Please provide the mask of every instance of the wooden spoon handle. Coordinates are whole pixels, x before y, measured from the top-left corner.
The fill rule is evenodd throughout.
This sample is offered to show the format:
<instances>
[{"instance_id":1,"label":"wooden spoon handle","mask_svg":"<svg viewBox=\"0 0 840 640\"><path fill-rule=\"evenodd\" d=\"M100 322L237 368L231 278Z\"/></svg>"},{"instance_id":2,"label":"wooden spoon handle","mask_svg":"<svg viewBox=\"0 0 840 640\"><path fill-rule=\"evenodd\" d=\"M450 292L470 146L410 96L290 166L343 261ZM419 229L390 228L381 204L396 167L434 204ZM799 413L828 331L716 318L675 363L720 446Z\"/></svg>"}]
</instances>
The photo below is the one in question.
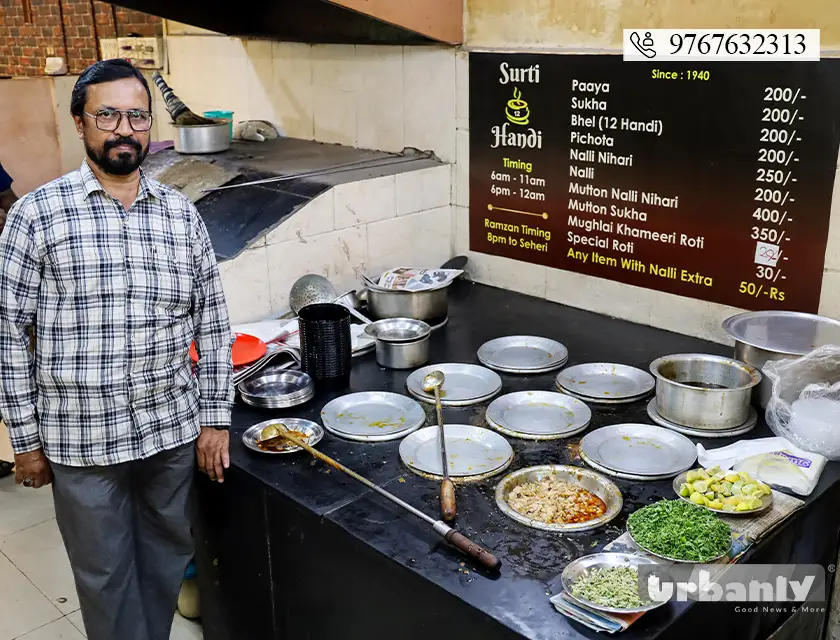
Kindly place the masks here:
<instances>
[{"instance_id":1,"label":"wooden spoon handle","mask_svg":"<svg viewBox=\"0 0 840 640\"><path fill-rule=\"evenodd\" d=\"M456 515L456 506L455 485L449 478L442 480L441 487L441 494L440 496L442 516L445 521L451 521L455 519Z\"/></svg>"},{"instance_id":2,"label":"wooden spoon handle","mask_svg":"<svg viewBox=\"0 0 840 640\"><path fill-rule=\"evenodd\" d=\"M497 559L494 555L487 550L471 541L464 535L453 529L448 532L445 538L449 543L460 550L467 555L472 558L491 571L495 571L499 569L501 565L501 561Z\"/></svg>"}]
</instances>

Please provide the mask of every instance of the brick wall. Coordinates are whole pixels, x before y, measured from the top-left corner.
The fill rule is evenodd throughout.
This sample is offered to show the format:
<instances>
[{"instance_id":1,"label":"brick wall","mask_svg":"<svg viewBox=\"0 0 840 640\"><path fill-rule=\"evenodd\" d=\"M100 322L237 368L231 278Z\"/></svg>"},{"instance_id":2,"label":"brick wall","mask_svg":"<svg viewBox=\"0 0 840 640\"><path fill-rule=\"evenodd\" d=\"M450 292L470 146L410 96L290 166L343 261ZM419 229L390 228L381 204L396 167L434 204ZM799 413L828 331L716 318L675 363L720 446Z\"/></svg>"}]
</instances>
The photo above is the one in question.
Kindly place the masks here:
<instances>
[{"instance_id":1,"label":"brick wall","mask_svg":"<svg viewBox=\"0 0 840 640\"><path fill-rule=\"evenodd\" d=\"M46 57L52 55L66 58L70 73L78 73L100 58L97 38L109 38L133 35L148 36L162 35L162 22L160 18L95 0L0 0L0 75L25 76L42 76Z\"/></svg>"}]
</instances>

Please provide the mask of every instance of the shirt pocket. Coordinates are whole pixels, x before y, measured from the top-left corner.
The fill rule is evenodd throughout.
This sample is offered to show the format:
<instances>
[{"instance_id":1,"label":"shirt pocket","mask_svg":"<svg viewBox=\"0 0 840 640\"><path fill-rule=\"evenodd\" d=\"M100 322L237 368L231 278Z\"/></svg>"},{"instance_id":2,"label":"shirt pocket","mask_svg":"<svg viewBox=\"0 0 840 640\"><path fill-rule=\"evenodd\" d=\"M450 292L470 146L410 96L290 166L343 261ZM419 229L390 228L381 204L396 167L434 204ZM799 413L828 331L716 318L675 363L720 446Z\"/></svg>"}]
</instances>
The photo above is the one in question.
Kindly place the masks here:
<instances>
[{"instance_id":1,"label":"shirt pocket","mask_svg":"<svg viewBox=\"0 0 840 640\"><path fill-rule=\"evenodd\" d=\"M191 304L193 281L193 272L192 265L185 247L175 244L156 242L148 245L145 250L146 257L145 264L148 273L147 282L151 284L148 294L153 305L167 315L178 317L185 315L189 311Z\"/></svg>"},{"instance_id":2,"label":"shirt pocket","mask_svg":"<svg viewBox=\"0 0 840 640\"><path fill-rule=\"evenodd\" d=\"M106 248L80 241L65 241L54 246L49 253L48 260L51 278L50 279L59 293L65 296L103 296L115 293L113 289L115 282L121 282L121 264L110 257Z\"/></svg>"}]
</instances>

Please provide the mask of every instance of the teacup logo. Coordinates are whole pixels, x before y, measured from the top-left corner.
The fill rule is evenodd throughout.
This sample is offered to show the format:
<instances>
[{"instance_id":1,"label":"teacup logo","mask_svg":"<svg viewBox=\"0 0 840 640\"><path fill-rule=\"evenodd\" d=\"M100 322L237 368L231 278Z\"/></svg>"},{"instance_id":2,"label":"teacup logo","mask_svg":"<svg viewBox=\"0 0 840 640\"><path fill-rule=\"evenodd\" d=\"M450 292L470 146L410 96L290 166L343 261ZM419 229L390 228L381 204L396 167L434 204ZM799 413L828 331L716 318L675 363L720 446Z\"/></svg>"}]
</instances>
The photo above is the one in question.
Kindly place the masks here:
<instances>
[{"instance_id":1,"label":"teacup logo","mask_svg":"<svg viewBox=\"0 0 840 640\"><path fill-rule=\"evenodd\" d=\"M513 94L513 98L507 102L507 106L505 112L508 121L514 124L524 126L529 124L530 110L527 102L523 100L521 91L515 87Z\"/></svg>"}]
</instances>

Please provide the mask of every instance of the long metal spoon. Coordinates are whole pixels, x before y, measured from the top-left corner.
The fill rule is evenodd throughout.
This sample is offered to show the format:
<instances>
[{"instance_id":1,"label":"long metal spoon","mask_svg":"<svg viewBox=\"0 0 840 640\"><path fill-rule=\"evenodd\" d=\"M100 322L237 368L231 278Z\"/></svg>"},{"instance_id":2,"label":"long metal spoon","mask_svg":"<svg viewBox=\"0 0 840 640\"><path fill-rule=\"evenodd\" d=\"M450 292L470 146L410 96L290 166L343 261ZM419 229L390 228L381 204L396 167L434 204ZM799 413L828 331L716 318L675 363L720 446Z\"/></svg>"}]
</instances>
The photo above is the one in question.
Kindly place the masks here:
<instances>
[{"instance_id":1,"label":"long metal spoon","mask_svg":"<svg viewBox=\"0 0 840 640\"><path fill-rule=\"evenodd\" d=\"M456 504L455 487L449 475L448 458L447 456L441 402L441 388L444 382L444 374L440 371L433 371L424 378L423 385L426 392L434 392L437 417L438 422L441 459L444 479L441 484L441 493L440 498L442 515L445 520L450 521L456 517Z\"/></svg>"},{"instance_id":2,"label":"long metal spoon","mask_svg":"<svg viewBox=\"0 0 840 640\"><path fill-rule=\"evenodd\" d=\"M392 502L432 525L434 531L450 544L478 562L486 568L492 571L498 571L502 562L486 549L474 543L465 536L442 521L434 519L387 491L297 438L291 435L285 425L277 424L281 434L263 442L273 442L282 437L338 470L346 474Z\"/></svg>"}]
</instances>

